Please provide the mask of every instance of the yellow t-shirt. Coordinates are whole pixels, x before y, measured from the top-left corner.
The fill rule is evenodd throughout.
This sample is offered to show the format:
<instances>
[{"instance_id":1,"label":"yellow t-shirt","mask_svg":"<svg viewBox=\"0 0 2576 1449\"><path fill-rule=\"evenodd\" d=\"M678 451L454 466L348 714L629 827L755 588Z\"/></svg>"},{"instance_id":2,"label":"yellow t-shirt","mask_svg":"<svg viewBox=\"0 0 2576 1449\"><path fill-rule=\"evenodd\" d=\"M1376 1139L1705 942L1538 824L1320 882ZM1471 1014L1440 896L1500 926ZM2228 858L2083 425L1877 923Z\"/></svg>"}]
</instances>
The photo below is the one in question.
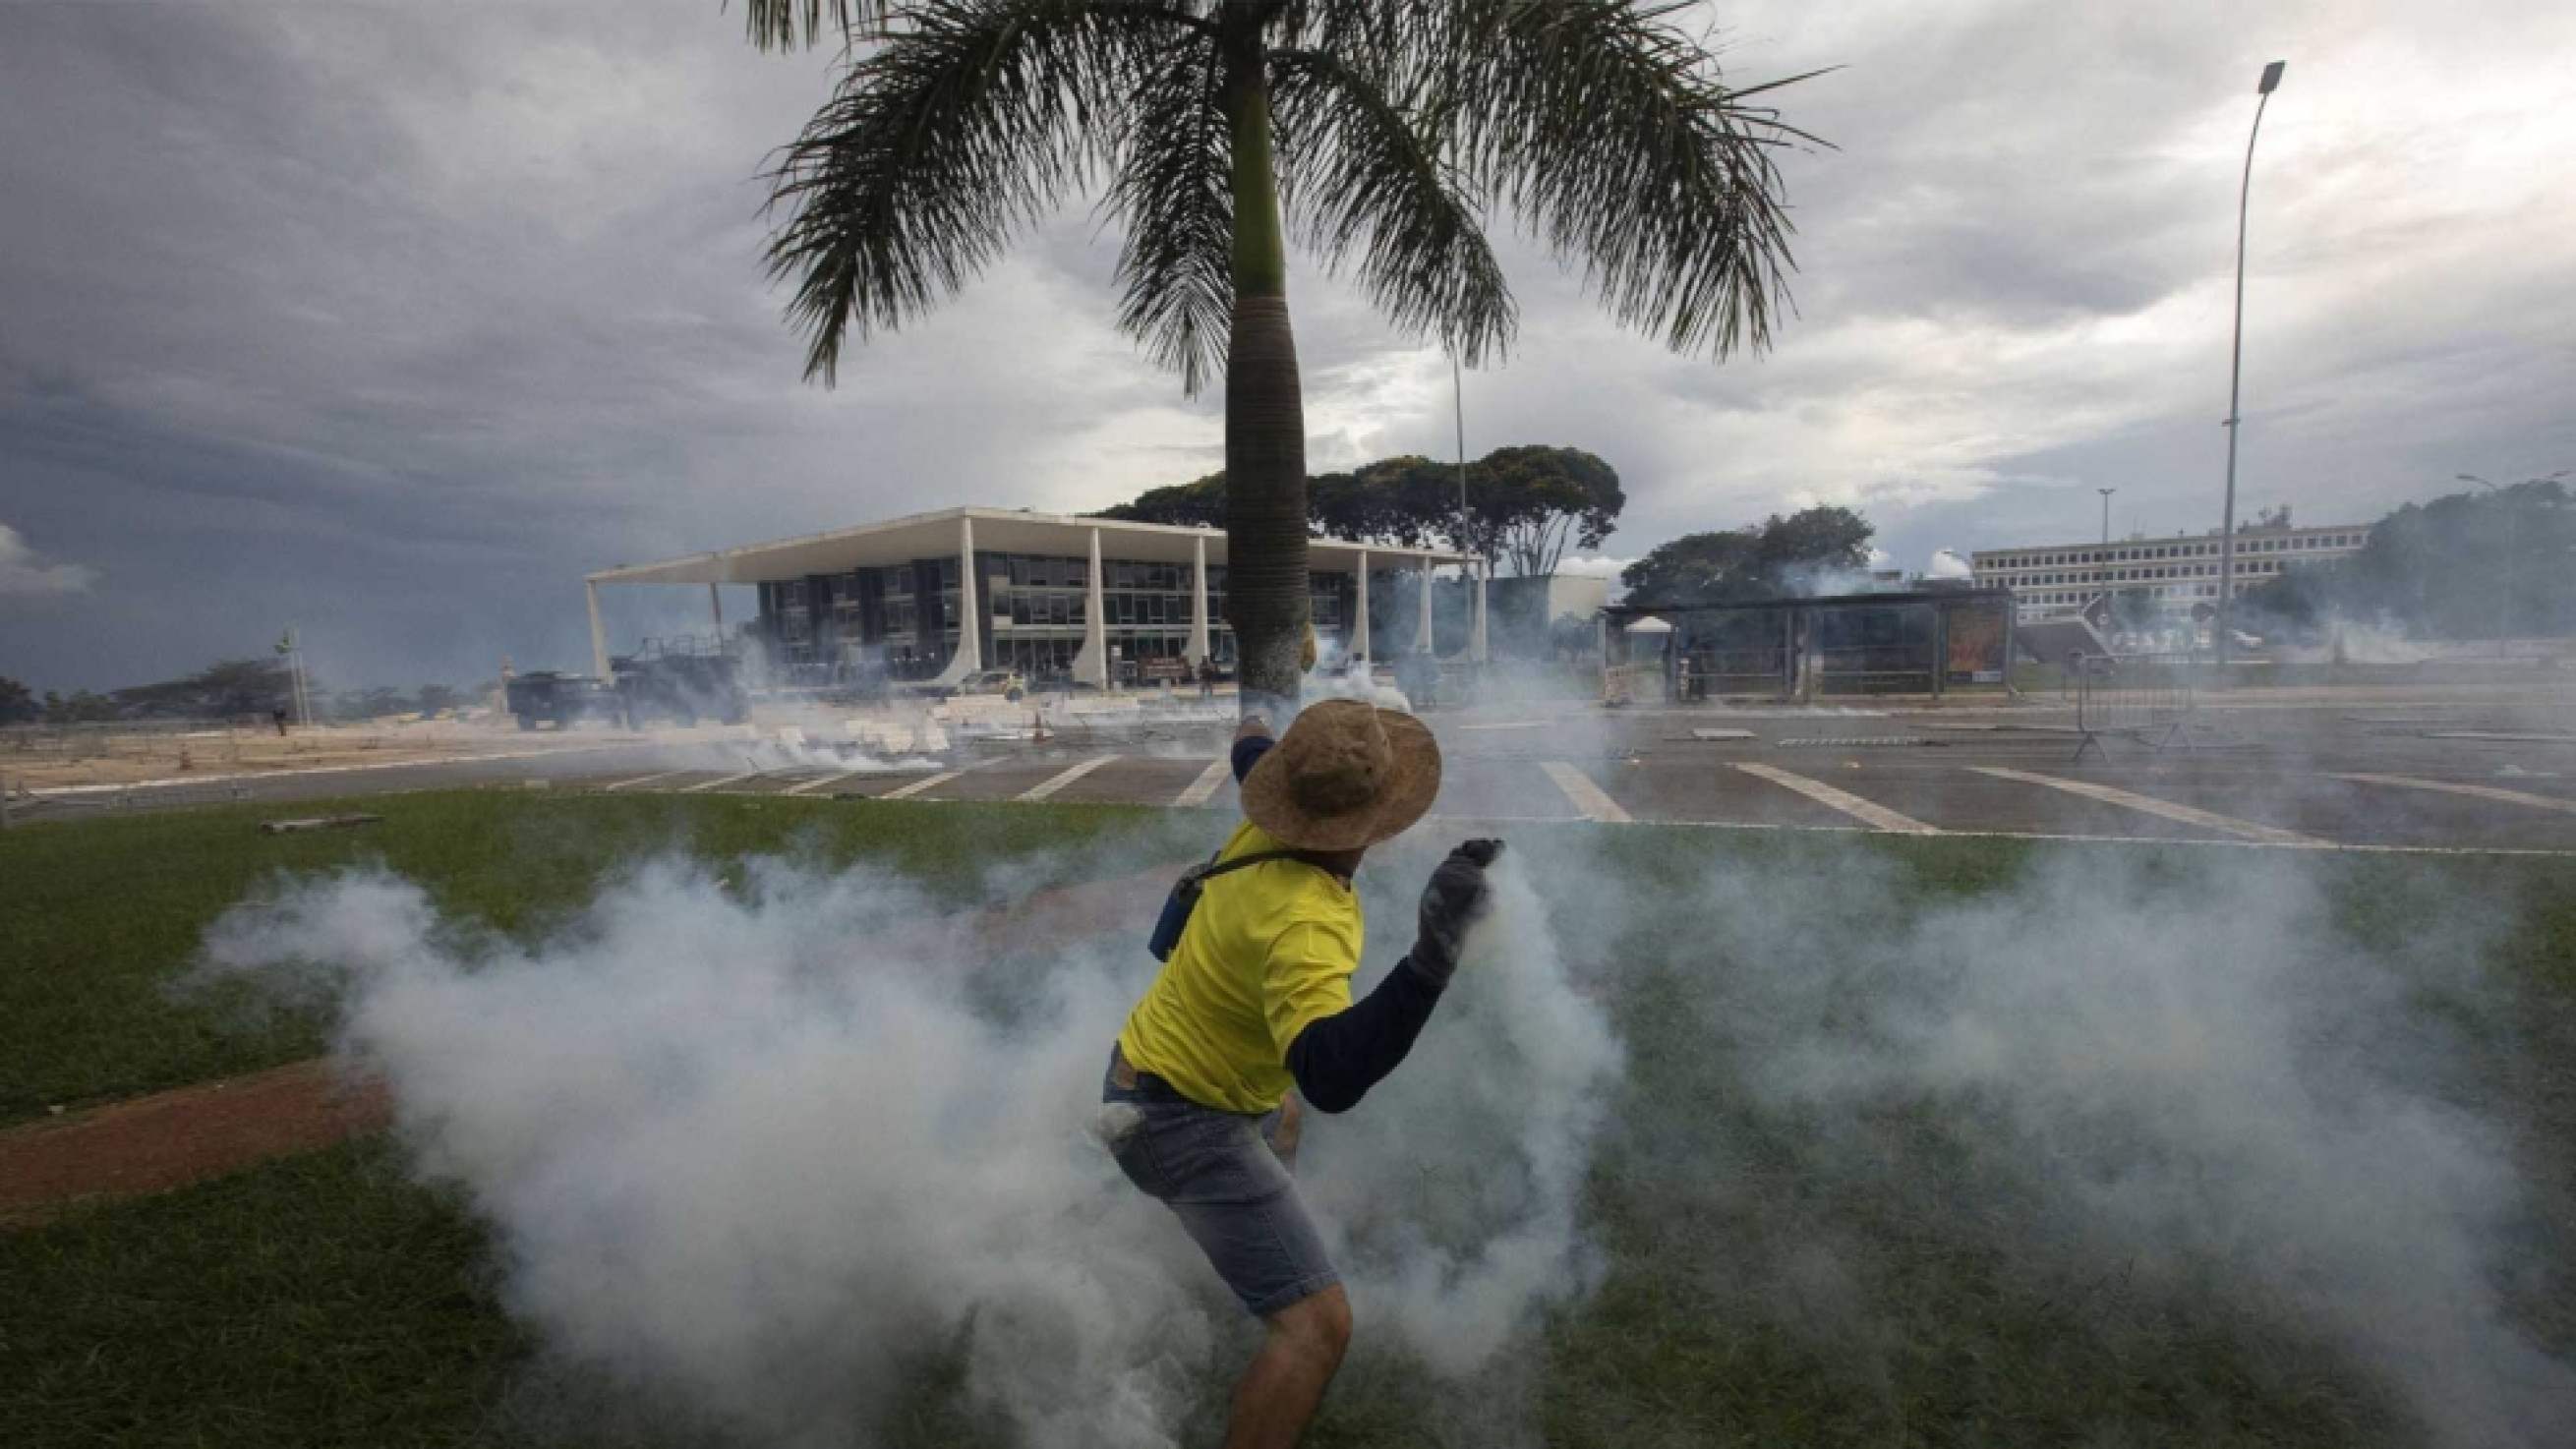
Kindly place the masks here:
<instances>
[{"instance_id":1,"label":"yellow t-shirt","mask_svg":"<svg viewBox=\"0 0 2576 1449\"><path fill-rule=\"evenodd\" d=\"M1293 1080L1285 1064L1285 1051L1307 1024L1346 1009L1365 934L1361 907L1350 887L1329 872L1301 861L1283 860L1252 866L1208 879L1175 948L1123 1027L1118 1043L1131 1065L1162 1078L1194 1102L1228 1111L1263 1114L1278 1106ZM1220 859L1282 848L1275 839L1246 821L1225 843Z\"/></svg>"}]
</instances>

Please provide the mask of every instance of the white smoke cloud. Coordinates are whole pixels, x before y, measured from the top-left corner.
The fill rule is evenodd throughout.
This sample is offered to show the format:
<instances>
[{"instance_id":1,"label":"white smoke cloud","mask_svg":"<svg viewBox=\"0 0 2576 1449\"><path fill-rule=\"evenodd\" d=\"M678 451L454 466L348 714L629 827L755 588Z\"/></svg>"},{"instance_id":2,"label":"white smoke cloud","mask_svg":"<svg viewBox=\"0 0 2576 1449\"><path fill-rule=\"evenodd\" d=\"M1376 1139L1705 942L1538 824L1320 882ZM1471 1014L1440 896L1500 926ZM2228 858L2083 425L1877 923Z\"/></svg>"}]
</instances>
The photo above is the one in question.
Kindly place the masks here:
<instances>
[{"instance_id":1,"label":"white smoke cloud","mask_svg":"<svg viewBox=\"0 0 2576 1449\"><path fill-rule=\"evenodd\" d=\"M1895 1351L1912 1324L1852 1279L1860 1253L1816 1220L1815 1206L1845 1192L1882 1210L1922 1203L1912 1230L2002 1251L2021 1273L2163 1295L2215 1320L2246 1314L2283 1337L2329 1334L2368 1378L2400 1389L2434 1442L2452 1445L2546 1444L2576 1405L2576 1373L2515 1324L2501 1295L2525 1215L2536 1211L2505 1124L2469 1108L2473 1045L2510 1034L2493 1013L2529 1010L2480 984L2499 914L2424 882L2402 928L2360 941L2339 926L2334 896L2310 867L2286 855L2204 854L2179 869L2094 853L2059 853L2010 888L1916 911L1901 874L1849 856L1829 868L1727 870L1665 893L1662 909L1725 928L1708 959L1651 963L1682 973L1715 1077L1695 1082L1694 1100L1727 1103L1701 1131L1706 1157L1722 1160L1773 1132L1798 1138L1799 1217L1778 1226L1795 1250L1752 1259L1720 1252L1711 1272L1790 1320L1839 1298L1822 1331L1858 1363ZM1974 1178L1946 1199L1925 1189L1950 1169ZM1890 1137L1888 1123L1922 1123L1915 1135ZM1627 1124L1647 1140L1671 1122Z\"/></svg>"},{"instance_id":2,"label":"white smoke cloud","mask_svg":"<svg viewBox=\"0 0 2576 1449\"><path fill-rule=\"evenodd\" d=\"M0 597L32 597L83 592L94 582L97 573L84 565L48 562L10 525L0 522Z\"/></svg>"},{"instance_id":3,"label":"white smoke cloud","mask_svg":"<svg viewBox=\"0 0 2576 1449\"><path fill-rule=\"evenodd\" d=\"M1599 556L1571 556L1559 560L1556 573L1571 577L1595 577L1609 579L1615 583L1624 571L1635 564L1638 560Z\"/></svg>"},{"instance_id":4,"label":"white smoke cloud","mask_svg":"<svg viewBox=\"0 0 2576 1449\"><path fill-rule=\"evenodd\" d=\"M1134 938L997 942L874 870L825 875L779 860L754 861L727 880L667 859L607 885L580 919L543 944L521 947L443 918L417 885L374 871L309 881L235 909L208 934L207 967L311 985L315 962L345 986L339 1052L391 1083L399 1127L425 1177L461 1184L496 1229L510 1272L506 1301L557 1354L781 1444L865 1442L939 1345L964 1345L967 1394L1037 1445L1167 1445L1240 1365L1211 1357L1241 1317L1165 1210L1134 1192L1089 1135L1108 1047L1150 968ZM1474 1373L1548 1303L1584 1283L1575 1204L1618 1050L1597 1007L1572 992L1544 922L1515 907L1508 932L1478 931L1469 972L1402 1075L1405 1094L1310 1130L1309 1193L1329 1216L1364 1323L1386 1323L1444 1373ZM1386 1190L1436 1169L1441 1194L1397 1203ZM1394 1127L1397 1116L1442 1133L1436 1150ZM1392 871L1418 882L1426 858Z\"/></svg>"},{"instance_id":5,"label":"white smoke cloud","mask_svg":"<svg viewBox=\"0 0 2576 1449\"><path fill-rule=\"evenodd\" d=\"M1973 576L1973 570L1968 558L1951 549L1942 548L1935 550L1925 571L1925 577L1935 579L1965 579Z\"/></svg>"},{"instance_id":6,"label":"white smoke cloud","mask_svg":"<svg viewBox=\"0 0 2576 1449\"><path fill-rule=\"evenodd\" d=\"M2091 1294L2075 1322L2107 1361L2156 1360L2180 1332L2245 1345L2247 1372L2321 1342L2332 1392L2389 1393L2431 1443L2541 1446L2576 1410L2576 1375L2525 1328L2506 1286L2549 1281L2519 1255L2564 1200L2522 1165L2512 1052L2540 1004L2494 988L2487 963L2513 911L2448 879L2384 877L2366 935L2324 861L2279 853L2055 851L1982 893L1928 898L1895 857L1865 850L1633 851L1638 835L1563 834L1518 841L1497 871L1497 909L1412 1057L1353 1114L1310 1119L1300 1183L1352 1285L1363 1355L1393 1346L1450 1385L1443 1415L1490 1414L1462 1442L1526 1442L1538 1313L1580 1299L1606 1266L1586 1210L1596 1190L1617 1197L1632 1268L1679 1280L1714 1321L1818 1336L1821 1361L1866 1390L1974 1312L1929 1303L1967 1260L2041 1296ZM317 962L345 985L340 1050L388 1079L421 1172L461 1184L498 1232L511 1306L559 1354L785 1445L864 1442L942 1350L963 1354L965 1394L1034 1445L1156 1445L1203 1433L1244 1350L1241 1316L1162 1210L1137 1196L1087 1137L1107 1043L1150 969L1131 934L1052 936L1031 916L1004 938L868 867L835 874L763 859L724 872L657 861L607 885L580 918L529 946L442 917L419 887L377 872L310 880L237 907L208 935L208 965L294 984ZM1411 894L1439 847L1423 841L1375 852L1363 874L1373 979L1411 936ZM1661 986L1671 997L1614 1035L1607 1006ZM2155 1437L2150 1423L2101 1423L2101 1442Z\"/></svg>"}]
</instances>

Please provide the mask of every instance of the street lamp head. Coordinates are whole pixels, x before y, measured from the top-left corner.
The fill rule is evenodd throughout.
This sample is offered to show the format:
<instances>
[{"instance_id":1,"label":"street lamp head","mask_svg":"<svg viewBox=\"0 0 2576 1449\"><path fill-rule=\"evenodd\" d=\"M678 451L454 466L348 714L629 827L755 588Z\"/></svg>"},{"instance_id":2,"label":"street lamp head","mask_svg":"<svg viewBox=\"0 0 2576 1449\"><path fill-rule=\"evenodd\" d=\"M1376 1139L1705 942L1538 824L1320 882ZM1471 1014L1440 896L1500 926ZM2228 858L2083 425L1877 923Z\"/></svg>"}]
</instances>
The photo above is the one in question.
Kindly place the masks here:
<instances>
[{"instance_id":1,"label":"street lamp head","mask_svg":"<svg viewBox=\"0 0 2576 1449\"><path fill-rule=\"evenodd\" d=\"M2263 72L2259 83L2258 94L2267 95L2273 92L2279 84L2285 71L2286 61L2275 61L2268 64Z\"/></svg>"}]
</instances>

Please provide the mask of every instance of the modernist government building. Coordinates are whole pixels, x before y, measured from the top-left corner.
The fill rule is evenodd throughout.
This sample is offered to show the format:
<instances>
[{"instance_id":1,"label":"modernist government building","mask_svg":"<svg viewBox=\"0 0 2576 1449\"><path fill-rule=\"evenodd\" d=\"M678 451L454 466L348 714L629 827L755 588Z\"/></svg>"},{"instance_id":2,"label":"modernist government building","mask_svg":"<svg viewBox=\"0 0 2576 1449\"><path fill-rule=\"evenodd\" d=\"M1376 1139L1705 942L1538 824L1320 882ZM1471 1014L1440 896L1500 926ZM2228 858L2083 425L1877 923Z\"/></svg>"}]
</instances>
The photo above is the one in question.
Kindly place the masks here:
<instances>
[{"instance_id":1,"label":"modernist government building","mask_svg":"<svg viewBox=\"0 0 2576 1449\"><path fill-rule=\"evenodd\" d=\"M721 634L720 585L756 585L760 609L751 629L777 666L825 671L861 664L881 665L895 678L951 684L978 670L1003 669L1105 687L1123 665L1159 661L1233 663L1235 643L1225 618L1226 540L1223 531L976 507L963 507L656 562L607 568L586 576L594 672L607 675L610 655L597 597L602 585L704 585ZM1429 650L1433 572L1472 563L1471 555L1316 538L1309 543L1314 622L1320 645L1368 657L1372 574L1377 574L1382 610L1390 587L1416 588L1414 648ZM1475 619L1482 624L1481 579Z\"/></svg>"},{"instance_id":2,"label":"modernist government building","mask_svg":"<svg viewBox=\"0 0 2576 1449\"><path fill-rule=\"evenodd\" d=\"M1976 551L1970 560L1974 581L1981 586L2007 586L2014 591L2018 616L2023 622L2074 613L2100 593L2144 592L2168 613L2188 612L2193 604L2217 600L2221 567L2221 537L2214 533ZM2368 525L2288 526L2243 526L2237 534L2234 573L2235 594L2273 579L2289 567L2344 557L2360 550L2369 536Z\"/></svg>"}]
</instances>

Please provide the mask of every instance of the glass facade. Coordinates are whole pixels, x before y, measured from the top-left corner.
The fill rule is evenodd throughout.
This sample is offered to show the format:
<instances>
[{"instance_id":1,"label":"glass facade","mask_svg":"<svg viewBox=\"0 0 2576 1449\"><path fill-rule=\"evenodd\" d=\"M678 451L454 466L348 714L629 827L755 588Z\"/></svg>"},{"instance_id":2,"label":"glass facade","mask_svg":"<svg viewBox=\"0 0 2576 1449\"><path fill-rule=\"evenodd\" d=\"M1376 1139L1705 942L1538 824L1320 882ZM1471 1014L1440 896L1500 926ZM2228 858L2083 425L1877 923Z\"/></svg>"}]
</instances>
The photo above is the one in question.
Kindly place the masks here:
<instances>
[{"instance_id":1,"label":"glass facade","mask_svg":"<svg viewBox=\"0 0 2576 1449\"><path fill-rule=\"evenodd\" d=\"M957 557L953 556L760 585L761 634L793 680L820 685L838 682L858 670L880 668L894 680L927 678L940 672L958 652L962 621ZM1088 556L977 552L979 646L986 667L1015 669L1035 682L1068 682L1086 638L1090 603ZM1103 558L1102 625L1115 676L1131 681L1147 672L1148 662L1187 658L1195 591L1192 565ZM1319 642L1338 642L1353 618L1355 581L1347 574L1313 575L1312 609ZM1236 652L1225 612L1226 569L1208 568L1207 630L1210 652L1222 667L1231 665Z\"/></svg>"}]
</instances>

